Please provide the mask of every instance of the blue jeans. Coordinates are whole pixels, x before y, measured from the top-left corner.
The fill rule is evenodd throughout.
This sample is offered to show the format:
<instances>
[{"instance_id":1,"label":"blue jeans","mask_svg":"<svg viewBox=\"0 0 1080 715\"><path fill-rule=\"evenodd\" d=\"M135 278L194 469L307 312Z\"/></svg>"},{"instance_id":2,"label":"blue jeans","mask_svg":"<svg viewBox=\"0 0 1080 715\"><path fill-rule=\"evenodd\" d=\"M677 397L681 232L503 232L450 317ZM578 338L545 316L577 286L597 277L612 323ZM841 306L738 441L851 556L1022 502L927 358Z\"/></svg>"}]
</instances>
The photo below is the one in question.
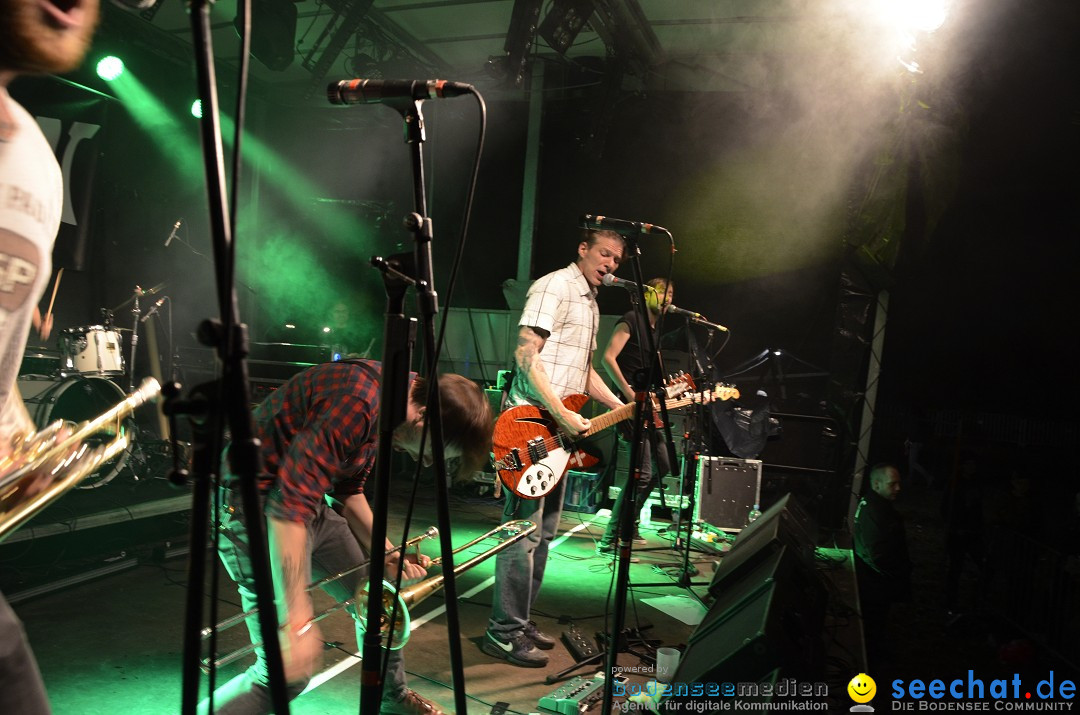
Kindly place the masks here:
<instances>
[{"instance_id":1,"label":"blue jeans","mask_svg":"<svg viewBox=\"0 0 1080 715\"><path fill-rule=\"evenodd\" d=\"M563 506L566 480L565 474L556 487L543 498L534 500L523 499L507 489L503 515L503 523L514 520L527 520L538 524L537 530L496 555L494 595L488 629L505 639L519 634L528 623L530 612L541 586L548 557L550 543L556 535Z\"/></svg>"},{"instance_id":2,"label":"blue jeans","mask_svg":"<svg viewBox=\"0 0 1080 715\"><path fill-rule=\"evenodd\" d=\"M654 477L657 473L666 474L670 472L670 462L666 443L662 440L663 434L649 428L643 438L640 453L642 468L635 495L638 514L634 518L635 524L649 494L656 481ZM625 496L632 481L634 469L632 465L628 465L627 475L620 487L620 492L613 506L610 518L604 534L599 543L606 545L614 543L618 536L618 527ZM652 468L655 460L657 471Z\"/></svg>"},{"instance_id":3,"label":"blue jeans","mask_svg":"<svg viewBox=\"0 0 1080 715\"><path fill-rule=\"evenodd\" d=\"M315 517L306 525L310 557L309 582L344 571L369 559L344 518L324 502L320 502ZM235 511L224 517L218 541L219 555L229 575L237 584L243 610L247 611L255 606L254 580L250 563L246 528L239 495L226 490L222 501L227 506L231 497ZM220 715L236 715L272 712L265 652L258 646L255 663L244 672L218 688L214 695L214 712ZM384 700L400 699L408 689L401 651L392 651L389 656L383 695ZM323 590L337 602L351 598L356 588L368 579L365 568L323 586ZM248 617L246 622L252 642L261 642L258 615ZM307 686L306 682L289 684L288 693L290 699L295 698ZM356 632L357 644L362 643L362 630L357 622ZM207 713L208 701L200 703L200 713ZM348 607L349 614L357 619L355 607Z\"/></svg>"},{"instance_id":4,"label":"blue jeans","mask_svg":"<svg viewBox=\"0 0 1080 715\"><path fill-rule=\"evenodd\" d=\"M48 715L51 711L37 664L26 638L22 623L0 593L0 713L18 713L22 715Z\"/></svg>"}]
</instances>

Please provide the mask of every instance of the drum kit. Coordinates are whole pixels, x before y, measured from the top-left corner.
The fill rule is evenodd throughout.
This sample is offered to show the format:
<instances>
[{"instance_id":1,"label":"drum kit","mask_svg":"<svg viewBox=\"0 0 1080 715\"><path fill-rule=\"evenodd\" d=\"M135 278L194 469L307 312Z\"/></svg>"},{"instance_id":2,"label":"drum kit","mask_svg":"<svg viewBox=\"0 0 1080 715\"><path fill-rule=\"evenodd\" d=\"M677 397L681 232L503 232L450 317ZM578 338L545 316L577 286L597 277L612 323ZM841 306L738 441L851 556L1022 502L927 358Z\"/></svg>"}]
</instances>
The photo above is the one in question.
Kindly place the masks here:
<instances>
[{"instance_id":1,"label":"drum kit","mask_svg":"<svg viewBox=\"0 0 1080 715\"><path fill-rule=\"evenodd\" d=\"M17 383L18 390L33 422L40 429L57 420L63 420L72 425L94 418L123 399L127 393L112 379L125 377L127 365L123 353L122 332L132 329L113 327L112 313L136 301L139 295L151 295L161 290L163 284L146 291L136 288L136 294L115 309L102 309L103 324L69 328L59 331L58 352L28 348L25 353ZM130 447L82 482L78 489L92 489L105 485L119 475L127 465L131 451ZM137 431L133 420L129 417L120 428L130 430L133 443ZM110 440L113 435L103 433L90 439L104 442Z\"/></svg>"}]
</instances>

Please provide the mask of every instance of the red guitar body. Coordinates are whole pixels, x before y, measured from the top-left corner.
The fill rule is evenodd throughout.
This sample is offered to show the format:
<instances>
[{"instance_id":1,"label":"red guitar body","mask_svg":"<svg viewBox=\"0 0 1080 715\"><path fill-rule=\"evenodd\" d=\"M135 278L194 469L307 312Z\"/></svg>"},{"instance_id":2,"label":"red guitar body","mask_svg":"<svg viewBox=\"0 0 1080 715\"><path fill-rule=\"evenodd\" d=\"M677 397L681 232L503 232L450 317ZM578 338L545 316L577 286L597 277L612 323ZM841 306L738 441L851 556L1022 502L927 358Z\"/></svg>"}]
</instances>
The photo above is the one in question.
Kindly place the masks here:
<instances>
[{"instance_id":1,"label":"red guitar body","mask_svg":"<svg viewBox=\"0 0 1080 715\"><path fill-rule=\"evenodd\" d=\"M555 421L546 410L530 405L512 407L500 415L494 429L493 448L498 474L504 485L519 496L530 499L542 498L555 487L569 469L586 469L599 463L599 459L575 447L572 440L560 431ZM579 412L589 398L585 395L577 394L564 398L563 403L570 411Z\"/></svg>"}]
</instances>

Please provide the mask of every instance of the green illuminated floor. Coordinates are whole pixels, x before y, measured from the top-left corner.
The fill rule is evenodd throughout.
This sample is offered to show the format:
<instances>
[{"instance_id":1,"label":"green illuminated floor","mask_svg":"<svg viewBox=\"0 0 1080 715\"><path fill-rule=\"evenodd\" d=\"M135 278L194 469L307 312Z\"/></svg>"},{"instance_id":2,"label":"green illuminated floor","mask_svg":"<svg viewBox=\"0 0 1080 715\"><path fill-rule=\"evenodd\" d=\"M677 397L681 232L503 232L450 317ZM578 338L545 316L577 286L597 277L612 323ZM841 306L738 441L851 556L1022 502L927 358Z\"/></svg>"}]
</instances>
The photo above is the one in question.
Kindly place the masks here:
<instances>
[{"instance_id":1,"label":"green illuminated floor","mask_svg":"<svg viewBox=\"0 0 1080 715\"><path fill-rule=\"evenodd\" d=\"M185 604L185 560L179 557L159 565L145 565L14 605L26 626L56 714L169 713L179 711L181 679L181 637ZM469 712L486 713L496 701L508 702L511 712L534 712L539 698L555 689L544 678L575 662L562 643L552 651L552 664L546 669L517 669L483 654L477 646L489 613L493 559L458 577L466 691L472 699ZM566 628L559 617L573 618L587 635L604 630L605 599L612 584L612 560L595 555L594 544L606 523L606 517L566 512L562 530L571 532L555 549L534 616L542 629L557 636ZM664 523L643 529L651 544L636 555L641 561L630 565L633 584L672 584L635 588L627 612L627 627L648 626L644 634L666 645L683 644L693 628L644 601L660 597L676 598L703 612L686 589L678 587L665 572L676 573L683 559L657 531ZM453 701L442 597L436 594L415 608L414 621L437 609L439 613L415 630L405 653L412 687L452 711ZM360 668L351 666L293 702L294 713L345 713L358 711ZM452 506L456 543L464 543L500 522L500 506L490 499L456 499ZM342 613L322 622L324 637L354 648L351 621ZM223 616L236 612L230 581L223 584ZM422 504L414 524L435 524L433 504ZM242 628L223 634L223 651L245 641ZM355 661L339 650L330 650L326 658L327 667ZM712 558L695 553L705 583L711 578ZM637 657L621 653L620 665L639 666ZM237 672L236 667L220 672L222 681ZM428 546L425 551L435 555L438 546ZM592 669L581 669L573 674L590 674Z\"/></svg>"}]
</instances>

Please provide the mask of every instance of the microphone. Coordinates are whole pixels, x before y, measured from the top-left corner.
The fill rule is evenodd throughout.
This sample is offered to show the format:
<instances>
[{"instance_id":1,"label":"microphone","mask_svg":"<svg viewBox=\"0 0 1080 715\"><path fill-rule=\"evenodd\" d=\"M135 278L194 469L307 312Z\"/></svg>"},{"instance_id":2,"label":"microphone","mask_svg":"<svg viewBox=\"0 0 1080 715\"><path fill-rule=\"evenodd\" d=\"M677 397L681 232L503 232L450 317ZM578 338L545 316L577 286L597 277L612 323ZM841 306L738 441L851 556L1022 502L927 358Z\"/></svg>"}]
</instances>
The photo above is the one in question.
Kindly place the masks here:
<instances>
[{"instance_id":1,"label":"microphone","mask_svg":"<svg viewBox=\"0 0 1080 715\"><path fill-rule=\"evenodd\" d=\"M182 220L177 220L174 225L172 230L163 246L168 247L171 242L176 236L178 230L182 224Z\"/></svg>"},{"instance_id":2,"label":"microphone","mask_svg":"<svg viewBox=\"0 0 1080 715\"><path fill-rule=\"evenodd\" d=\"M144 323L152 316L156 313L166 300L168 296L163 296L155 302L147 312L140 319L140 323Z\"/></svg>"},{"instance_id":3,"label":"microphone","mask_svg":"<svg viewBox=\"0 0 1080 715\"><path fill-rule=\"evenodd\" d=\"M347 105L367 103L378 103L384 100L399 98L418 100L453 97L474 92L475 88L471 84L441 80L398 80L352 79L331 83L327 88L327 96L330 103L336 105Z\"/></svg>"},{"instance_id":4,"label":"microphone","mask_svg":"<svg viewBox=\"0 0 1080 715\"><path fill-rule=\"evenodd\" d=\"M713 323L706 320L702 318L690 318L691 322L711 328L723 332L729 332L728 328L722 325Z\"/></svg>"},{"instance_id":5,"label":"microphone","mask_svg":"<svg viewBox=\"0 0 1080 715\"><path fill-rule=\"evenodd\" d=\"M670 303L666 308L666 311L673 314L684 316L691 319L700 320L704 320L704 316L698 313L680 308Z\"/></svg>"},{"instance_id":6,"label":"microphone","mask_svg":"<svg viewBox=\"0 0 1080 715\"><path fill-rule=\"evenodd\" d=\"M615 277L614 275L609 273L604 275L602 279L602 285L609 287L619 287L635 292L639 289L639 285L632 281Z\"/></svg>"},{"instance_id":7,"label":"microphone","mask_svg":"<svg viewBox=\"0 0 1080 715\"><path fill-rule=\"evenodd\" d=\"M666 312L677 315L684 316L692 322L724 332L729 332L728 328L722 325L716 324L709 321L701 314L669 304L666 308Z\"/></svg>"},{"instance_id":8,"label":"microphone","mask_svg":"<svg viewBox=\"0 0 1080 715\"><path fill-rule=\"evenodd\" d=\"M722 325L710 322L705 317L698 313L683 309L673 305L668 305L667 311L674 314L684 316L691 322L723 332L729 332L728 328Z\"/></svg>"},{"instance_id":9,"label":"microphone","mask_svg":"<svg viewBox=\"0 0 1080 715\"><path fill-rule=\"evenodd\" d=\"M596 230L611 230L623 234L660 234L669 235L668 229L652 224L626 220L603 216L586 214L581 217L581 224L586 228Z\"/></svg>"}]
</instances>

